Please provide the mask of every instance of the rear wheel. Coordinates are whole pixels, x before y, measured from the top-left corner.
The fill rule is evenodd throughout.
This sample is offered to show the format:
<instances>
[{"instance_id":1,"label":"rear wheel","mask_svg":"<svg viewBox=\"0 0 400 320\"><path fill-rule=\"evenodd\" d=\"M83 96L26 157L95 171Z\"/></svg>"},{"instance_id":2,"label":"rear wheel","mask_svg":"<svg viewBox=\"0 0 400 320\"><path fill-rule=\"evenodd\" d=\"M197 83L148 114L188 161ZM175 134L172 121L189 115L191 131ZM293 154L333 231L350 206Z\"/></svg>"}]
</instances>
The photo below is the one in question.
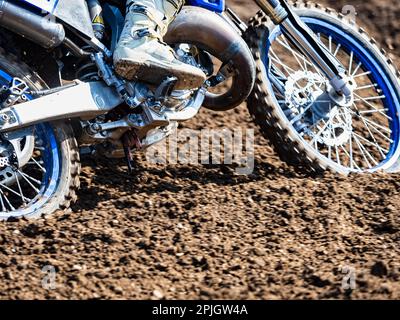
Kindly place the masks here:
<instances>
[{"instance_id":1,"label":"rear wheel","mask_svg":"<svg viewBox=\"0 0 400 320\"><path fill-rule=\"evenodd\" d=\"M37 218L41 216L50 214L58 210L67 208L76 197L74 192L79 185L79 174L80 168L78 148L71 127L65 123L56 123L50 124L46 123L17 131L0 134L0 219L21 218ZM22 89L25 85L27 90L15 103L33 98L28 91L44 89L45 85L27 66L12 55L6 53L0 48L0 85L2 92L0 96L0 108L5 107L12 94L10 88L18 86Z\"/></svg>"},{"instance_id":2,"label":"rear wheel","mask_svg":"<svg viewBox=\"0 0 400 320\"><path fill-rule=\"evenodd\" d=\"M384 53L364 31L334 11L312 3L295 2L294 7L295 11L333 55L337 57L347 70L347 74L355 87L353 102L344 107L325 95L329 82L310 60L292 46L283 33L280 27L276 26L261 12L252 20L248 35L248 40L257 63L257 78L255 88L248 102L249 111L266 136L271 142L282 159L290 164L305 166L316 171L329 170L343 174L381 171L392 172L399 170L400 141L400 89L397 72L392 61L386 58Z\"/></svg>"}]
</instances>

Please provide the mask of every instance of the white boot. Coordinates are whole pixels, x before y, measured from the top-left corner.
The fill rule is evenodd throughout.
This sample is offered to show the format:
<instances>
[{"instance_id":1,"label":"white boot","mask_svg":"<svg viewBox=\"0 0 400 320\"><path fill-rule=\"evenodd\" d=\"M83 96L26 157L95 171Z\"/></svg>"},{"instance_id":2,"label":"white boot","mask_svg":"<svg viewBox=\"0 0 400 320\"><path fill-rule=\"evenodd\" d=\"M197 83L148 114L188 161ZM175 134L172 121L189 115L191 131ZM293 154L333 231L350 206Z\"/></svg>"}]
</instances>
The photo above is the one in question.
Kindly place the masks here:
<instances>
[{"instance_id":1,"label":"white boot","mask_svg":"<svg viewBox=\"0 0 400 320\"><path fill-rule=\"evenodd\" d=\"M199 69L195 67L184 63L176 59L174 51L166 44L161 40L167 31L168 26L173 20L183 4L184 0L128 0L127 5L127 12L125 20L125 25L118 44L114 54L114 65L117 73L121 76L129 80L138 79L156 85L160 84L165 77L170 76L174 76L179 79L174 89L180 90L196 88L201 86L206 79L206 75Z\"/></svg>"}]
</instances>

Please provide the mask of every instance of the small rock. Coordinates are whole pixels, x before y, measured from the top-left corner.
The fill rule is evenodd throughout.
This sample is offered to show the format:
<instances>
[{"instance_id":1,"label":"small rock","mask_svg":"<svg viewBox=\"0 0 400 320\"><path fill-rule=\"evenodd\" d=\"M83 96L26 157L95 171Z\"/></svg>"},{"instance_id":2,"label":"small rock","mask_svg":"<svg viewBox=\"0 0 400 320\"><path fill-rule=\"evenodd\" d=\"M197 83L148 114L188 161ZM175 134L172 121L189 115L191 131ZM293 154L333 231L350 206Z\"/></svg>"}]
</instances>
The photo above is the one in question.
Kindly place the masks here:
<instances>
[{"instance_id":1,"label":"small rock","mask_svg":"<svg viewBox=\"0 0 400 320\"><path fill-rule=\"evenodd\" d=\"M164 293L160 290L157 289L153 291L153 296L157 299L163 299L164 297Z\"/></svg>"},{"instance_id":2,"label":"small rock","mask_svg":"<svg viewBox=\"0 0 400 320\"><path fill-rule=\"evenodd\" d=\"M265 251L261 249L256 247L256 248L253 249L254 254L258 256L263 256L265 255Z\"/></svg>"},{"instance_id":3,"label":"small rock","mask_svg":"<svg viewBox=\"0 0 400 320\"><path fill-rule=\"evenodd\" d=\"M265 263L264 259L257 257L258 258L254 258L254 261L258 266L263 267L267 264Z\"/></svg>"},{"instance_id":4,"label":"small rock","mask_svg":"<svg viewBox=\"0 0 400 320\"><path fill-rule=\"evenodd\" d=\"M380 288L378 290L379 293L386 294L390 294L392 292L391 287L387 284L382 284Z\"/></svg>"},{"instance_id":5,"label":"small rock","mask_svg":"<svg viewBox=\"0 0 400 320\"><path fill-rule=\"evenodd\" d=\"M118 286L115 286L113 289L113 291L117 293L118 294L123 294L123 292L124 292L122 288Z\"/></svg>"},{"instance_id":6,"label":"small rock","mask_svg":"<svg viewBox=\"0 0 400 320\"><path fill-rule=\"evenodd\" d=\"M83 269L82 266L78 265L75 265L71 268L74 270L78 270L79 271Z\"/></svg>"},{"instance_id":7,"label":"small rock","mask_svg":"<svg viewBox=\"0 0 400 320\"><path fill-rule=\"evenodd\" d=\"M13 231L14 236L15 235L19 235L21 232L17 229Z\"/></svg>"},{"instance_id":8,"label":"small rock","mask_svg":"<svg viewBox=\"0 0 400 320\"><path fill-rule=\"evenodd\" d=\"M12 272L8 271L4 273L5 278L9 280L13 280L11 281L15 280L15 278Z\"/></svg>"}]
</instances>

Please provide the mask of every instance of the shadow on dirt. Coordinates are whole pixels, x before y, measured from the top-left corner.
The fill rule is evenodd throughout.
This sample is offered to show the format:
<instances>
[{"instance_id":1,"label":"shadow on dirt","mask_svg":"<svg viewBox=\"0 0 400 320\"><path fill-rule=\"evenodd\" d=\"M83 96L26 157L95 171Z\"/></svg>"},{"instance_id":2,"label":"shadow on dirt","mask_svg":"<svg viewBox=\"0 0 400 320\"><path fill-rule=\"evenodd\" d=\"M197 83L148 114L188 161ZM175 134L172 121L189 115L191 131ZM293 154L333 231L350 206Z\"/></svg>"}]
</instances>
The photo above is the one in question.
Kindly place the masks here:
<instances>
[{"instance_id":1,"label":"shadow on dirt","mask_svg":"<svg viewBox=\"0 0 400 320\"><path fill-rule=\"evenodd\" d=\"M198 185L212 184L224 187L250 183L265 180L300 178L301 179L316 179L323 176L319 174L307 172L301 168L289 168L283 164L279 166L256 159L254 165L254 171L248 175L239 175L234 165L198 165L194 166L186 165L153 165L149 166L141 160L136 159L134 171L129 175L124 160L114 160L83 157L82 162L83 171L81 182L81 188L78 192L78 201L73 207L74 211L95 209L98 203L115 199L115 194L122 192L127 193L146 194L150 195L155 193L168 192L177 193L183 190L188 191L198 190ZM90 174L85 173L90 169Z\"/></svg>"}]
</instances>

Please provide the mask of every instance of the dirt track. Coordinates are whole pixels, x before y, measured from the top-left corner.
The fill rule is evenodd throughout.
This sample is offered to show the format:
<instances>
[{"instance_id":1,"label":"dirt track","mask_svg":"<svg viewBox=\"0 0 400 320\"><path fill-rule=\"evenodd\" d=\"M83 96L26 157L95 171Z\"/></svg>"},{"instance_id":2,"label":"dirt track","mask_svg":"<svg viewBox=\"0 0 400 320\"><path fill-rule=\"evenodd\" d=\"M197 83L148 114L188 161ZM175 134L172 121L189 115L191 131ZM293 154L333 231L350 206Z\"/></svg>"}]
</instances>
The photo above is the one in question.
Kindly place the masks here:
<instances>
[{"instance_id":1,"label":"dirt track","mask_svg":"<svg viewBox=\"0 0 400 320\"><path fill-rule=\"evenodd\" d=\"M128 176L121 162L85 160L82 177L82 189L72 213L56 215L46 220L0 224L0 298L110 298L127 299L220 298L224 299L351 298L400 298L400 193L400 175L353 176L346 178L329 175L317 178L299 173L281 163L276 157L264 139L257 135L256 144L256 168L253 175L246 177L237 176L231 168L224 166L155 166L138 159L137 174L134 178ZM400 55L399 22L381 18L385 11L400 14L400 1L356 0L358 19L362 21L368 19L367 27L379 41L394 49L394 54ZM224 114L215 114L206 111L185 126L192 128L253 127L245 106ZM57 268L56 289L47 291L41 287L42 266L53 265ZM342 290L342 267L355 268L357 289L351 291ZM257 10L246 1L235 1L234 8L250 17ZM334 7L337 1L323 1Z\"/></svg>"}]
</instances>

